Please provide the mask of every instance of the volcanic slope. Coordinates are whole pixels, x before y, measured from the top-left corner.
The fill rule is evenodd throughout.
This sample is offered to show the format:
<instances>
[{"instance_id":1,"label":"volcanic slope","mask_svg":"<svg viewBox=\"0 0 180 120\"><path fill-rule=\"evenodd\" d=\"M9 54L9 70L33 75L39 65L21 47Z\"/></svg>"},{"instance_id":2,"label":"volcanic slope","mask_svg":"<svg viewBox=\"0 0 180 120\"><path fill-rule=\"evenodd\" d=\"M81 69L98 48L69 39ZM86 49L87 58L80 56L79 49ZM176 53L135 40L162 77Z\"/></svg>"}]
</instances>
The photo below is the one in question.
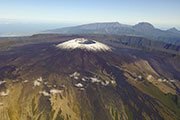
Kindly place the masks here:
<instances>
[{"instance_id":1,"label":"volcanic slope","mask_svg":"<svg viewBox=\"0 0 180 120\"><path fill-rule=\"evenodd\" d=\"M74 120L151 120L169 120L171 119L176 120L180 119L180 75L180 65L177 59L174 58L173 55L159 52L150 52L128 48L118 48L98 42L94 40L83 38L78 38L64 42L32 44L14 48L6 51L0 51L0 116L1 120Z\"/></svg>"}]
</instances>

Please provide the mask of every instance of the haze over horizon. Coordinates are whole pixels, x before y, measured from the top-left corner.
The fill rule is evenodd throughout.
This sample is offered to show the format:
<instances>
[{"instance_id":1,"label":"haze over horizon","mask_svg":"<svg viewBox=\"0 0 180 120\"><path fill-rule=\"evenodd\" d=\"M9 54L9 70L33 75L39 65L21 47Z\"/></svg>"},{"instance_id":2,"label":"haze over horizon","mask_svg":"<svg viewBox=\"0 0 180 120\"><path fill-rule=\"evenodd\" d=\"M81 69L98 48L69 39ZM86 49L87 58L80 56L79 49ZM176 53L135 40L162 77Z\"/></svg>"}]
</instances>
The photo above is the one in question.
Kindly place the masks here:
<instances>
[{"instance_id":1,"label":"haze over horizon","mask_svg":"<svg viewBox=\"0 0 180 120\"><path fill-rule=\"evenodd\" d=\"M0 0L0 9L1 7L0 16L0 35L6 35L29 34L51 29L55 29L59 28L79 25L92 23L111 22L118 22L122 24L134 25L140 22L146 22L150 23L155 27L160 29L165 30L175 27L176 29L180 30L180 14L179 16L180 9L179 4L180 6L180 0L159 0L157 1L153 0L149 1L139 0L129 0L123 1L113 0L97 0L99 1L91 0L87 0L85 1L79 0L75 2L71 0L67 1L63 0L62 1L54 0L37 0L39 1L33 0L29 1L19 0L5 0L7 1Z\"/></svg>"},{"instance_id":2,"label":"haze over horizon","mask_svg":"<svg viewBox=\"0 0 180 120\"><path fill-rule=\"evenodd\" d=\"M33 0L29 1L17 0L12 1L8 0L4 1L0 0L0 9L1 7L0 16L1 21L3 17L4 22L1 22L0 24L13 24L6 22L6 19L13 20L22 21L19 23L50 23L55 24L60 23L73 24L77 25L78 24L82 24L98 22L115 22L117 21L123 24L128 24L132 25L136 24L140 22L148 22L154 25L159 28L164 29L168 29L174 27L180 30L180 14L179 16L180 9L179 4L180 6L180 0L159 0L157 1L153 0L149 1L139 0L135 0L131 1L131 0L124 1L112 0L114 1L106 0L98 0L100 1L90 0L84 1L80 0L75 2L71 0L67 1L49 0L37 0L39 1Z\"/></svg>"}]
</instances>

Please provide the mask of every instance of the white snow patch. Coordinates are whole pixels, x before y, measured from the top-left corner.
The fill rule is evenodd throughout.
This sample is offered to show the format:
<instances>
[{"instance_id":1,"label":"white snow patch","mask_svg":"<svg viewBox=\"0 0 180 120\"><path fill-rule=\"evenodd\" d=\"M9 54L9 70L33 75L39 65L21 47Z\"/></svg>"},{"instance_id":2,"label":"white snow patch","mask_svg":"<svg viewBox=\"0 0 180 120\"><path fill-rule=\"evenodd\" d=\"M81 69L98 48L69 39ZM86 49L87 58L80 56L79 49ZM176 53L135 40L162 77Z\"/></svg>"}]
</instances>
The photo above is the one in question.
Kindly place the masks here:
<instances>
[{"instance_id":1,"label":"white snow patch","mask_svg":"<svg viewBox=\"0 0 180 120\"><path fill-rule=\"evenodd\" d=\"M34 81L34 86L40 86L42 81L43 81L42 77L38 78L38 79Z\"/></svg>"},{"instance_id":2,"label":"white snow patch","mask_svg":"<svg viewBox=\"0 0 180 120\"><path fill-rule=\"evenodd\" d=\"M140 74L138 77L141 81L142 77Z\"/></svg>"},{"instance_id":3,"label":"white snow patch","mask_svg":"<svg viewBox=\"0 0 180 120\"><path fill-rule=\"evenodd\" d=\"M97 83L102 81L94 77L92 77L90 78L92 83Z\"/></svg>"},{"instance_id":4,"label":"white snow patch","mask_svg":"<svg viewBox=\"0 0 180 120\"><path fill-rule=\"evenodd\" d=\"M78 83L74 85L77 87L83 87L83 84L82 83Z\"/></svg>"},{"instance_id":5,"label":"white snow patch","mask_svg":"<svg viewBox=\"0 0 180 120\"><path fill-rule=\"evenodd\" d=\"M65 85L60 85L60 87L65 88Z\"/></svg>"},{"instance_id":6,"label":"white snow patch","mask_svg":"<svg viewBox=\"0 0 180 120\"><path fill-rule=\"evenodd\" d=\"M27 80L22 81L25 83L26 83L29 81Z\"/></svg>"},{"instance_id":7,"label":"white snow patch","mask_svg":"<svg viewBox=\"0 0 180 120\"><path fill-rule=\"evenodd\" d=\"M175 82L175 80L170 80L170 82Z\"/></svg>"},{"instance_id":8,"label":"white snow patch","mask_svg":"<svg viewBox=\"0 0 180 120\"><path fill-rule=\"evenodd\" d=\"M109 85L109 81L105 81L101 82L102 85L105 86Z\"/></svg>"},{"instance_id":9,"label":"white snow patch","mask_svg":"<svg viewBox=\"0 0 180 120\"><path fill-rule=\"evenodd\" d=\"M160 82L164 81L160 78L157 80Z\"/></svg>"},{"instance_id":10,"label":"white snow patch","mask_svg":"<svg viewBox=\"0 0 180 120\"><path fill-rule=\"evenodd\" d=\"M45 85L49 84L47 83L49 82L44 82Z\"/></svg>"},{"instance_id":11,"label":"white snow patch","mask_svg":"<svg viewBox=\"0 0 180 120\"><path fill-rule=\"evenodd\" d=\"M104 44L93 40L89 40L84 38L77 38L72 40L71 40L58 44L56 47L63 49L77 49L77 48L90 51L111 51L111 48L108 46Z\"/></svg>"},{"instance_id":12,"label":"white snow patch","mask_svg":"<svg viewBox=\"0 0 180 120\"><path fill-rule=\"evenodd\" d=\"M112 80L111 83L112 84L116 84L116 81Z\"/></svg>"},{"instance_id":13,"label":"white snow patch","mask_svg":"<svg viewBox=\"0 0 180 120\"><path fill-rule=\"evenodd\" d=\"M37 79L37 81L42 82L43 81L42 77L41 77Z\"/></svg>"},{"instance_id":14,"label":"white snow patch","mask_svg":"<svg viewBox=\"0 0 180 120\"><path fill-rule=\"evenodd\" d=\"M14 80L11 82L16 83L14 82L19 82L18 78L17 80Z\"/></svg>"},{"instance_id":15,"label":"white snow patch","mask_svg":"<svg viewBox=\"0 0 180 120\"><path fill-rule=\"evenodd\" d=\"M87 80L84 78L80 79L85 82Z\"/></svg>"},{"instance_id":16,"label":"white snow patch","mask_svg":"<svg viewBox=\"0 0 180 120\"><path fill-rule=\"evenodd\" d=\"M169 82L165 79L163 79L163 82Z\"/></svg>"},{"instance_id":17,"label":"white snow patch","mask_svg":"<svg viewBox=\"0 0 180 120\"><path fill-rule=\"evenodd\" d=\"M152 75L148 75L147 80L150 80L154 77Z\"/></svg>"},{"instance_id":18,"label":"white snow patch","mask_svg":"<svg viewBox=\"0 0 180 120\"><path fill-rule=\"evenodd\" d=\"M63 91L55 89L51 89L50 92L52 94L59 94Z\"/></svg>"},{"instance_id":19,"label":"white snow patch","mask_svg":"<svg viewBox=\"0 0 180 120\"><path fill-rule=\"evenodd\" d=\"M40 86L41 84L39 81L35 80L34 82L34 86Z\"/></svg>"},{"instance_id":20,"label":"white snow patch","mask_svg":"<svg viewBox=\"0 0 180 120\"><path fill-rule=\"evenodd\" d=\"M79 79L80 73L76 72L74 72L74 73L70 75L70 77L76 79L76 80Z\"/></svg>"},{"instance_id":21,"label":"white snow patch","mask_svg":"<svg viewBox=\"0 0 180 120\"><path fill-rule=\"evenodd\" d=\"M8 96L10 91L8 90L1 92L0 95L3 96Z\"/></svg>"},{"instance_id":22,"label":"white snow patch","mask_svg":"<svg viewBox=\"0 0 180 120\"><path fill-rule=\"evenodd\" d=\"M80 88L81 91L84 91L86 89L84 88Z\"/></svg>"},{"instance_id":23,"label":"white snow patch","mask_svg":"<svg viewBox=\"0 0 180 120\"><path fill-rule=\"evenodd\" d=\"M5 81L0 81L0 85L1 85L7 82Z\"/></svg>"},{"instance_id":24,"label":"white snow patch","mask_svg":"<svg viewBox=\"0 0 180 120\"><path fill-rule=\"evenodd\" d=\"M73 78L76 79L76 80L80 78L76 76Z\"/></svg>"},{"instance_id":25,"label":"white snow patch","mask_svg":"<svg viewBox=\"0 0 180 120\"><path fill-rule=\"evenodd\" d=\"M48 92L44 91L40 91L39 93L45 96L50 96L50 94Z\"/></svg>"}]
</instances>

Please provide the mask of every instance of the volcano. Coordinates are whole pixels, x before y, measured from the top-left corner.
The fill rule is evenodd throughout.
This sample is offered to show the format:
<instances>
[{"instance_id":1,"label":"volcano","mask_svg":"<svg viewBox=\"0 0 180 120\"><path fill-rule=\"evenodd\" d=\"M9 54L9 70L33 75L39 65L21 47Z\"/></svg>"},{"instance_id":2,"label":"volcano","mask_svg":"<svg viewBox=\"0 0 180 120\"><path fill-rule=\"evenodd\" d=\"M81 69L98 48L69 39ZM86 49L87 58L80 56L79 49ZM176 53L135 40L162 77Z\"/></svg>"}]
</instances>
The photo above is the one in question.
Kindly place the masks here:
<instances>
[{"instance_id":1,"label":"volcano","mask_svg":"<svg viewBox=\"0 0 180 120\"><path fill-rule=\"evenodd\" d=\"M75 39L62 43L63 44L58 44L57 47L61 49L78 49L76 48L82 49L88 51L108 51L112 49L106 45L99 42L93 40L89 40L84 38L77 38L79 39Z\"/></svg>"},{"instance_id":2,"label":"volcano","mask_svg":"<svg viewBox=\"0 0 180 120\"><path fill-rule=\"evenodd\" d=\"M0 116L1 120L69 120L147 120L151 119L156 120L167 120L171 119L178 120L180 117L180 81L179 83L180 66L178 59L169 53L158 52L141 50L137 49L121 47L106 42L102 42L89 38L78 37L73 39L61 40L54 42L44 42L36 44L29 44L12 48L12 49L0 52Z\"/></svg>"}]
</instances>

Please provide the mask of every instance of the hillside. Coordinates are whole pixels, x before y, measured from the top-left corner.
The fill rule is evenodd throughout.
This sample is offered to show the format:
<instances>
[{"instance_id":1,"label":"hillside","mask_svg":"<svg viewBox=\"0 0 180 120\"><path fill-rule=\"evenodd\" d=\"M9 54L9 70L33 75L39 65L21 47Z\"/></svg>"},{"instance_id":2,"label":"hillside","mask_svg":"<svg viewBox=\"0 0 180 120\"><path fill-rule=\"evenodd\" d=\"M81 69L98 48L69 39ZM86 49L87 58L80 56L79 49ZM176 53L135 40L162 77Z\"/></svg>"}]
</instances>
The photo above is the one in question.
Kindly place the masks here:
<instances>
[{"instance_id":1,"label":"hillside","mask_svg":"<svg viewBox=\"0 0 180 120\"><path fill-rule=\"evenodd\" d=\"M29 38L25 38L8 41L4 40L0 41L9 47L0 50L0 116L1 120L23 120L27 119L38 120L151 120L167 120L171 119L176 120L180 119L180 66L179 62L180 56L174 53L176 51L161 48L157 49L152 42L151 45L145 44L148 40L140 37L136 37L113 35L52 35L49 34L45 35L35 35ZM138 40L143 41L138 45ZM154 45L154 49L150 49L150 48ZM148 50L146 45L148 45L149 49ZM128 41L127 43L123 41Z\"/></svg>"}]
</instances>

